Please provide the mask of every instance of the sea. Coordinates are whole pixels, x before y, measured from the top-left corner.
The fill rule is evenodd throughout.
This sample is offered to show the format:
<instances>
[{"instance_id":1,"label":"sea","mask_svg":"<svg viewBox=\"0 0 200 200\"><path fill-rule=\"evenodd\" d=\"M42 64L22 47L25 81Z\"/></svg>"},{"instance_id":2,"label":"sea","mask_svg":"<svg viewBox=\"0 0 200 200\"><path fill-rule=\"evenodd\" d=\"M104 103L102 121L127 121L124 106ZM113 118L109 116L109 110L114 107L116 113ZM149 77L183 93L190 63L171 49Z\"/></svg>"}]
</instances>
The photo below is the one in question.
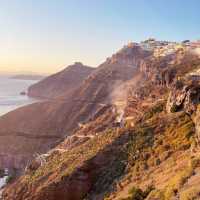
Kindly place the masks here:
<instances>
[{"instance_id":1,"label":"sea","mask_svg":"<svg viewBox=\"0 0 200 200\"><path fill-rule=\"evenodd\" d=\"M0 75L0 116L1 116L9 112L18 108L35 102L39 100L31 98L26 95L22 95L19 93L24 92L26 93L29 86L37 82L37 80L29 80L13 79L12 77L8 76ZM0 177L0 198L1 200L2 190L2 189L6 184L8 176L8 172L6 168L5 170L5 175L2 177Z\"/></svg>"},{"instance_id":2,"label":"sea","mask_svg":"<svg viewBox=\"0 0 200 200\"><path fill-rule=\"evenodd\" d=\"M26 95L22 95L19 93L23 92L27 92L28 87L33 84L37 82L36 80L26 80L14 79L9 76L6 76L0 75L0 116L1 116L11 111L23 106L36 102L38 100L29 97Z\"/></svg>"}]
</instances>

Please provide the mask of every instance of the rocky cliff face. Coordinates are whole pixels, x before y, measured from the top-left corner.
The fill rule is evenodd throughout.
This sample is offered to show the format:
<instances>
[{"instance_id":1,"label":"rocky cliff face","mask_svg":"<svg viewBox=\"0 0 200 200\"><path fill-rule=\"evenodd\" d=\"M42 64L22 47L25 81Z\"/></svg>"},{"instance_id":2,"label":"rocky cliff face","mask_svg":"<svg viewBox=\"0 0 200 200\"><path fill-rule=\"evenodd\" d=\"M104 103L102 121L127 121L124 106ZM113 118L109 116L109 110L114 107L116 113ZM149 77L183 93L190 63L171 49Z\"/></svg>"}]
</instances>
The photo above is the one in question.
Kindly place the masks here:
<instances>
[{"instance_id":1,"label":"rocky cliff face","mask_svg":"<svg viewBox=\"0 0 200 200\"><path fill-rule=\"evenodd\" d=\"M200 87L198 83L194 83L186 84L186 85L182 82L181 81L177 81L174 85L171 90L168 98L167 109L168 112L176 112L182 110L184 110L186 113L191 114L196 111L198 105L200 101Z\"/></svg>"},{"instance_id":2,"label":"rocky cliff face","mask_svg":"<svg viewBox=\"0 0 200 200\"><path fill-rule=\"evenodd\" d=\"M143 48L138 45L128 45L126 46L125 46L110 58L107 59L107 63L111 64L116 63L120 64L121 65L125 65L129 66L134 67L137 69L138 67L145 58L152 56L152 53L154 52L145 50Z\"/></svg>"}]
</instances>

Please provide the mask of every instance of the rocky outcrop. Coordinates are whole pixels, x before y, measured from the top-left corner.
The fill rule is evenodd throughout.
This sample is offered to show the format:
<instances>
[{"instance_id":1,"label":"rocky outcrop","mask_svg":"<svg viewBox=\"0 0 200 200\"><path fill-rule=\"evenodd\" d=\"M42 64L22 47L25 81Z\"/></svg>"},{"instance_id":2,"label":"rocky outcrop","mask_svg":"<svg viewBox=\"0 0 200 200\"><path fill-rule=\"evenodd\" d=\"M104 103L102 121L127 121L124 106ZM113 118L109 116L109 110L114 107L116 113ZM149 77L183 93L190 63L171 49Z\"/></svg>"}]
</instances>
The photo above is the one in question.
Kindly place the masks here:
<instances>
[{"instance_id":1,"label":"rocky outcrop","mask_svg":"<svg viewBox=\"0 0 200 200\"><path fill-rule=\"evenodd\" d=\"M126 46L125 46L110 58L107 59L107 63L110 64L119 63L117 64L125 65L137 68L139 67L144 59L149 57L151 56L153 52L151 51L144 50L143 48L138 45L128 45Z\"/></svg>"},{"instance_id":2,"label":"rocky outcrop","mask_svg":"<svg viewBox=\"0 0 200 200\"><path fill-rule=\"evenodd\" d=\"M198 83L194 83L196 82L190 84L190 83L187 84L181 81L177 81L172 87L172 88L169 95L167 103L167 107L166 107L168 112L175 112L179 111L184 110L186 113L191 114L196 111L197 105L199 104L200 100L200 86Z\"/></svg>"}]
</instances>

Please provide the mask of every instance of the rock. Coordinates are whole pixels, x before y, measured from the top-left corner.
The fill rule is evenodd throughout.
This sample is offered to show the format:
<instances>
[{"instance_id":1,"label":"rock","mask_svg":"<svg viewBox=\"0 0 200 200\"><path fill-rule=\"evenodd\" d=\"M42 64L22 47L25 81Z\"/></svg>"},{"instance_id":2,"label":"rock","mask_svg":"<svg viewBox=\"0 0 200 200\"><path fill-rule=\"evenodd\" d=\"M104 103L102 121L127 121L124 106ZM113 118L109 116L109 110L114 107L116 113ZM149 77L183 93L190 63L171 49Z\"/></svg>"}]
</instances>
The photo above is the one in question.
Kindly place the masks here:
<instances>
[{"instance_id":1,"label":"rock","mask_svg":"<svg viewBox=\"0 0 200 200\"><path fill-rule=\"evenodd\" d=\"M164 161L168 159L172 154L174 152L170 151L166 151L164 152L159 156L160 160L160 161Z\"/></svg>"},{"instance_id":2,"label":"rock","mask_svg":"<svg viewBox=\"0 0 200 200\"><path fill-rule=\"evenodd\" d=\"M173 112L182 111L180 110L187 112L185 113L192 114L195 110L196 112L197 105L200 101L200 86L199 84L194 82L192 83L184 83L180 81L177 81L172 87L169 95L166 107L166 109L168 113Z\"/></svg>"},{"instance_id":3,"label":"rock","mask_svg":"<svg viewBox=\"0 0 200 200\"><path fill-rule=\"evenodd\" d=\"M33 162L27 167L25 171L28 172L37 170L40 166L41 165L37 162L35 161L31 161Z\"/></svg>"},{"instance_id":4,"label":"rock","mask_svg":"<svg viewBox=\"0 0 200 200\"><path fill-rule=\"evenodd\" d=\"M26 171L34 171L38 169L41 165L41 162L37 159L34 160L27 166Z\"/></svg>"}]
</instances>

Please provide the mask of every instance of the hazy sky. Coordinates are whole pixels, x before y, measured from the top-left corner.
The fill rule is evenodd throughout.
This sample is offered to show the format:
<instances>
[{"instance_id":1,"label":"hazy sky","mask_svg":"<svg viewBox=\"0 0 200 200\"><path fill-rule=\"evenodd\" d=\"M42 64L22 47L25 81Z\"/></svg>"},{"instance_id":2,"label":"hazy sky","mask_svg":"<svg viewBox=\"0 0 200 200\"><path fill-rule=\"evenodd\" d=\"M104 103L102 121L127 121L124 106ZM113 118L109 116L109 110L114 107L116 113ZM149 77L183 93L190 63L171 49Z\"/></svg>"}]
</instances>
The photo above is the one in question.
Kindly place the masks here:
<instances>
[{"instance_id":1,"label":"hazy sky","mask_svg":"<svg viewBox=\"0 0 200 200\"><path fill-rule=\"evenodd\" d=\"M27 71L52 73L61 69L75 61L80 61L87 65L96 66L129 41L138 41L143 40L149 37L155 37L159 39L171 40L200 39L200 0L0 0L0 71Z\"/></svg>"}]
</instances>

